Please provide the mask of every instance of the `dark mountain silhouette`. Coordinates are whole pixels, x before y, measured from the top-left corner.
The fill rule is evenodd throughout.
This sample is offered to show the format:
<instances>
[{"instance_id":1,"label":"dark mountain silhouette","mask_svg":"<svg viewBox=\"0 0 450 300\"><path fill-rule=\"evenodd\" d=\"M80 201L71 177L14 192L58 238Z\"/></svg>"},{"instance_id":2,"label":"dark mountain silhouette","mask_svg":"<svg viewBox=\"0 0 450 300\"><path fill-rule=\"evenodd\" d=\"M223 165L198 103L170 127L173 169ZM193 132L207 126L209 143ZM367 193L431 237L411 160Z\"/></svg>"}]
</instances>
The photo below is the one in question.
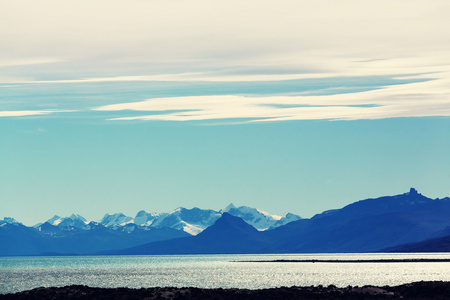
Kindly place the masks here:
<instances>
[{"instance_id":1,"label":"dark mountain silhouette","mask_svg":"<svg viewBox=\"0 0 450 300\"><path fill-rule=\"evenodd\" d=\"M437 238L429 239L422 241L414 243L409 243L393 247L391 247L381 250L384 252L450 252L450 235L445 236Z\"/></svg>"},{"instance_id":2,"label":"dark mountain silhouette","mask_svg":"<svg viewBox=\"0 0 450 300\"><path fill-rule=\"evenodd\" d=\"M40 253L46 246L41 236L37 230L33 228L27 227L19 223L13 224L4 224L0 228L0 241L2 241L0 244L0 255L18 255L27 255Z\"/></svg>"},{"instance_id":3,"label":"dark mountain silhouette","mask_svg":"<svg viewBox=\"0 0 450 300\"><path fill-rule=\"evenodd\" d=\"M276 243L264 249L265 252L283 253L328 252L366 252L379 250L388 247L405 243L418 241L437 236L450 225L450 199L448 198L434 200L421 195L414 188L407 193L389 197L384 197L359 201L337 210L328 211L308 219L299 220L265 233L274 236L285 236Z\"/></svg>"}]
</instances>

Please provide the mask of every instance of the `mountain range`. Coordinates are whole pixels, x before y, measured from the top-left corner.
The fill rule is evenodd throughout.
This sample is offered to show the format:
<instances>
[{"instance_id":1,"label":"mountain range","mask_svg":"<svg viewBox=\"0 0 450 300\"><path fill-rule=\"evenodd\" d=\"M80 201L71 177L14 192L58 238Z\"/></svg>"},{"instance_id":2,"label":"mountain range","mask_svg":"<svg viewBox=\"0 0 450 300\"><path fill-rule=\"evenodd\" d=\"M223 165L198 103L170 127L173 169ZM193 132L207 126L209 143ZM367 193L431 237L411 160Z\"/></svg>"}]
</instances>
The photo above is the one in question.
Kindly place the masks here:
<instances>
[{"instance_id":1,"label":"mountain range","mask_svg":"<svg viewBox=\"0 0 450 300\"><path fill-rule=\"evenodd\" d=\"M219 211L201 209L197 208L187 209L181 207L166 213L149 213L143 210L137 213L135 218L127 216L122 213L107 214L99 221L89 221L80 215L74 214L68 217L55 216L44 222L28 227L11 218L4 218L0 223L0 255L6 255L79 254L84 255L114 249L128 248L149 242L164 240L195 235L212 225L226 212L240 217L259 230L265 230L278 227L301 218L300 216L289 213L284 217L270 214L261 210L244 206L237 207L231 204L225 208Z\"/></svg>"},{"instance_id":2,"label":"mountain range","mask_svg":"<svg viewBox=\"0 0 450 300\"><path fill-rule=\"evenodd\" d=\"M169 213L153 214L142 211L133 218L120 214L106 215L98 222L89 222L77 214L66 218L55 217L34 227L27 227L11 218L6 218L0 222L0 255L83 254L195 254L238 253L300 253L401 251L402 247L426 240L448 242L444 237L450 235L450 198L434 199L427 198L411 188L409 192L402 194L358 201L342 208L323 212L309 219L303 219L298 216L290 214L283 218L271 215L253 208L231 205L220 211L179 208Z\"/></svg>"},{"instance_id":3,"label":"mountain range","mask_svg":"<svg viewBox=\"0 0 450 300\"><path fill-rule=\"evenodd\" d=\"M196 235L205 229L210 226L226 212L244 219L247 223L260 230L272 229L302 218L296 214L289 213L284 217L273 215L258 209L245 206L236 207L235 205L231 204L219 211L210 210L206 210L195 207L191 209L180 207L170 212L164 213L150 213L143 210L138 212L135 218L127 216L122 213L109 214L105 214L101 220L96 222L109 228L118 229L134 224L143 228L169 228L184 231L192 235ZM89 229L88 224L92 221L88 221L83 217L77 214L73 214L68 217L60 217L56 215L45 222L34 225L35 228L39 228L42 224L47 223L60 227L74 227L80 229Z\"/></svg>"}]
</instances>

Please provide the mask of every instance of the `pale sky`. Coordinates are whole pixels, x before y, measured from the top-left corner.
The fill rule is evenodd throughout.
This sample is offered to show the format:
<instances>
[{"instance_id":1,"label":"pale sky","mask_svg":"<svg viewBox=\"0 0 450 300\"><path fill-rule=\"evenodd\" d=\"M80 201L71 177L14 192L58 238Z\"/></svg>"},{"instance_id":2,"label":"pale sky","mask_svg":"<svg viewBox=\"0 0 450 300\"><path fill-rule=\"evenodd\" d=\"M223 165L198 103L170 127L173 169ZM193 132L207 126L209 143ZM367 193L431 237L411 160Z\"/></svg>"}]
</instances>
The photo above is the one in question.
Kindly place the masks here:
<instances>
[{"instance_id":1,"label":"pale sky","mask_svg":"<svg viewBox=\"0 0 450 300\"><path fill-rule=\"evenodd\" d=\"M180 206L219 209L229 204L254 206L274 214L296 213L306 217L365 198L406 192L412 186L431 198L450 196L450 118L450 1L370 1L366 0L322 1L169 1L23 1L3 0L0 6L0 218L10 216L30 225L54 216L78 213L89 219L100 219L104 213L122 212L134 216L141 209L158 212L168 211Z\"/></svg>"}]
</instances>

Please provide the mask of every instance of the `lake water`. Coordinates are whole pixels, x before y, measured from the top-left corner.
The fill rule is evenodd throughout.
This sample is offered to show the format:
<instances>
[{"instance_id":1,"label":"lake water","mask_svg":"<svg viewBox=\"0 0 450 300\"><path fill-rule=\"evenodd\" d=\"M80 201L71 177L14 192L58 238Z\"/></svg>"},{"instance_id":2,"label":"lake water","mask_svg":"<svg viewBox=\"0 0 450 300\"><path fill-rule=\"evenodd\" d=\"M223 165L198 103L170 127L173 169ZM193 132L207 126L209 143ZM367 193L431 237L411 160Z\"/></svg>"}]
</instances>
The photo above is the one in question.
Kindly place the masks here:
<instances>
[{"instance_id":1,"label":"lake water","mask_svg":"<svg viewBox=\"0 0 450 300\"><path fill-rule=\"evenodd\" d=\"M94 287L127 287L134 288L164 286L180 287L223 288L244 288L255 289L285 286L335 285L341 287L352 285L395 285L417 281L433 281L437 280L450 281L450 262L416 263L328 263L294 262L290 263L262 262L235 262L237 261L278 260L298 260L325 259L336 260L438 258L450 259L450 253L430 254L304 254L282 255L208 255L176 256L107 256L73 257L0 257L0 294L11 293L43 286L88 285Z\"/></svg>"}]
</instances>

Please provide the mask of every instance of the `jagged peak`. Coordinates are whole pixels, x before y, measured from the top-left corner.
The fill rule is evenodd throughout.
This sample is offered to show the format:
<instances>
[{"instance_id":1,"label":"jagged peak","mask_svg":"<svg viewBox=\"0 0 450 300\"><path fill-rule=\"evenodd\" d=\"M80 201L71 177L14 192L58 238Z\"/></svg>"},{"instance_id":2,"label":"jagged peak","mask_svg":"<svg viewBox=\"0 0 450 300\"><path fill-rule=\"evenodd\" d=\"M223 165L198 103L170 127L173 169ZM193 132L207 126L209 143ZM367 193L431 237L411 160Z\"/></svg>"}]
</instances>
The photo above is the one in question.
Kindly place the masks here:
<instances>
[{"instance_id":1,"label":"jagged peak","mask_svg":"<svg viewBox=\"0 0 450 300\"><path fill-rule=\"evenodd\" d=\"M82 216L78 214L73 213L70 217L67 218L74 220L79 219L83 221L84 222L86 222L86 219Z\"/></svg>"},{"instance_id":2,"label":"jagged peak","mask_svg":"<svg viewBox=\"0 0 450 300\"><path fill-rule=\"evenodd\" d=\"M238 208L232 203L230 203L223 211L223 212L227 212L232 209L234 208Z\"/></svg>"},{"instance_id":3,"label":"jagged peak","mask_svg":"<svg viewBox=\"0 0 450 300\"><path fill-rule=\"evenodd\" d=\"M420 195L422 195L414 188L410 188L408 193L405 194L413 196Z\"/></svg>"},{"instance_id":4,"label":"jagged peak","mask_svg":"<svg viewBox=\"0 0 450 300\"><path fill-rule=\"evenodd\" d=\"M120 226L124 225L128 223L133 223L134 219L122 213L115 213L113 214L105 214L105 216L101 219L100 223L108 227L109 226Z\"/></svg>"},{"instance_id":5,"label":"jagged peak","mask_svg":"<svg viewBox=\"0 0 450 300\"><path fill-rule=\"evenodd\" d=\"M19 222L13 218L11 217L4 217L3 220L5 223L12 224L18 224Z\"/></svg>"},{"instance_id":6,"label":"jagged peak","mask_svg":"<svg viewBox=\"0 0 450 300\"><path fill-rule=\"evenodd\" d=\"M224 213L230 213L243 219L249 224L259 230L265 230L272 226L281 226L286 222L285 217L270 214L260 209L254 208L247 206L237 206L231 203L225 209L218 211L210 209L202 209L198 207L186 208L181 206L169 212L157 213L150 213L144 210L140 210L135 217L132 217L120 212L116 213L106 213L102 218L95 221L97 225L100 224L106 227L117 228L130 224L134 224L143 227L168 227L189 232L192 234L198 233L210 226ZM91 220L87 221L84 217L74 213L69 217L61 217L57 215L47 221L54 226L85 228L89 224ZM33 227L38 227L44 223L39 223ZM85 222L85 226L80 222Z\"/></svg>"},{"instance_id":7,"label":"jagged peak","mask_svg":"<svg viewBox=\"0 0 450 300\"><path fill-rule=\"evenodd\" d=\"M409 192L405 194L410 195L421 195L415 188L411 187Z\"/></svg>"}]
</instances>

